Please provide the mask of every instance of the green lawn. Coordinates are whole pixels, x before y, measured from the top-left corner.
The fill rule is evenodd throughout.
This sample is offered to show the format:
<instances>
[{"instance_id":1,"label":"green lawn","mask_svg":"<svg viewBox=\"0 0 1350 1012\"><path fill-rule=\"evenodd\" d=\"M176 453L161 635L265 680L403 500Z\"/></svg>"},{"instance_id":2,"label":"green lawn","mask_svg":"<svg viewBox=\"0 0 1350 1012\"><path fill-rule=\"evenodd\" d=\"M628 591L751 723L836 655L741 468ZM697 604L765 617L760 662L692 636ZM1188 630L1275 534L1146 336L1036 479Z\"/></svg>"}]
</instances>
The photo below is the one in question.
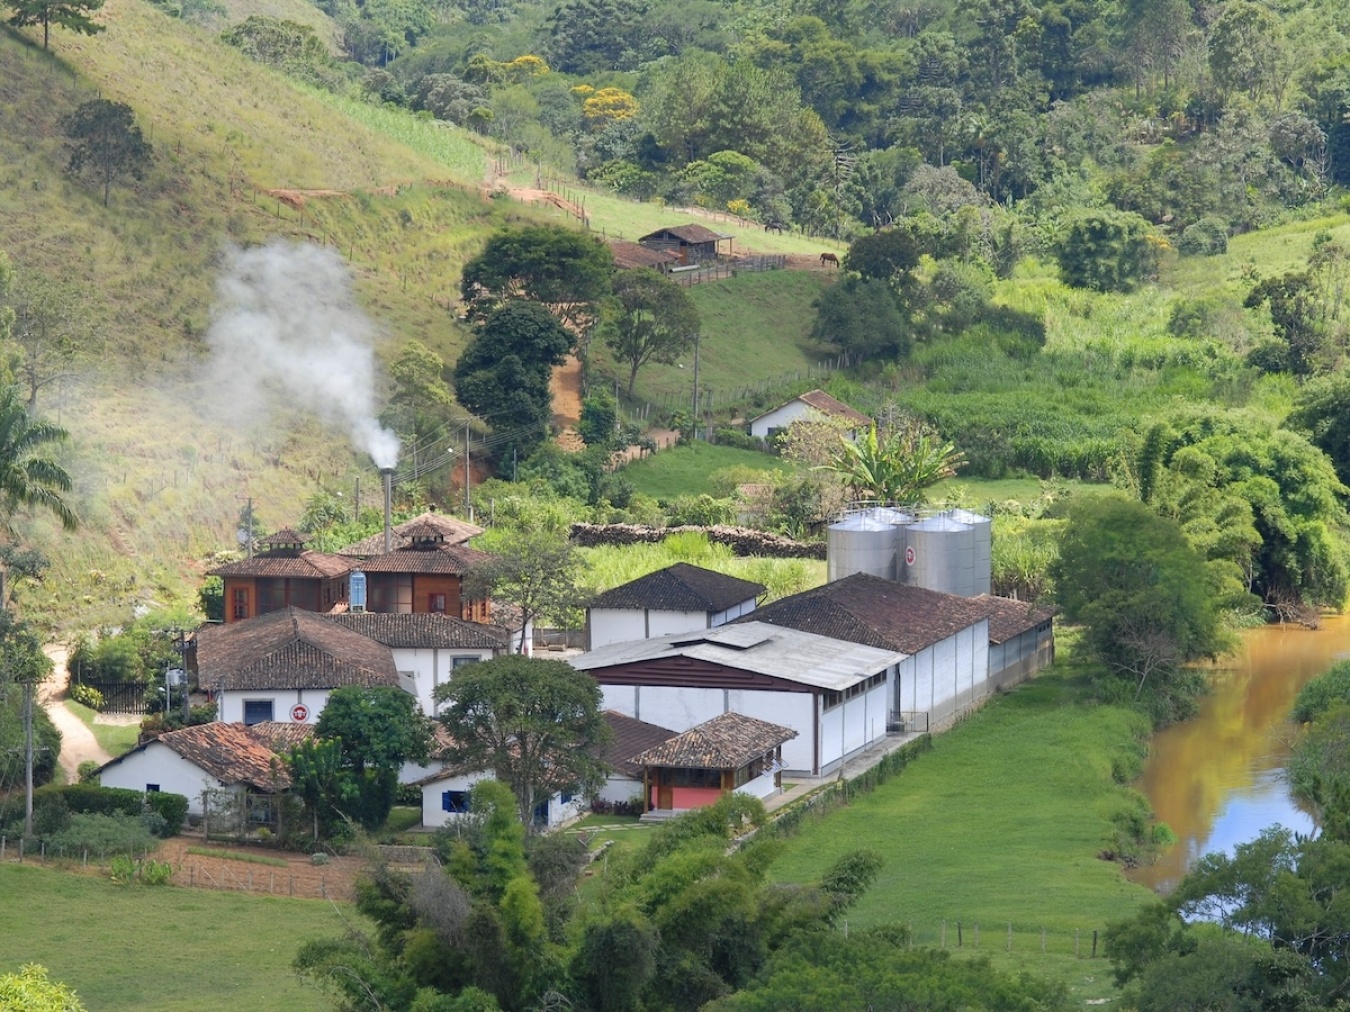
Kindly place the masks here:
<instances>
[{"instance_id":1,"label":"green lawn","mask_svg":"<svg viewBox=\"0 0 1350 1012\"><path fill-rule=\"evenodd\" d=\"M688 290L700 314L702 329L699 360L699 386L710 393L716 412L735 403L751 415L780 403L795 391L783 387L834 355L836 350L810 339L816 313L811 304L834 278L824 273L790 270L753 273L693 286ZM686 408L691 399L693 358L692 351L672 365L654 363L643 366L637 377L633 406L640 409L650 402L654 411L667 410L673 405ZM627 384L627 368L614 362L609 350L595 343L593 363L605 374L618 376L622 390ZM761 386L759 395L746 394L746 387Z\"/></svg>"},{"instance_id":2,"label":"green lawn","mask_svg":"<svg viewBox=\"0 0 1350 1012\"><path fill-rule=\"evenodd\" d=\"M734 466L744 466L767 472L789 470L791 465L769 454L696 441L659 452L625 467L622 473L640 493L666 499L681 495L712 494L713 488L709 478L715 471Z\"/></svg>"},{"instance_id":3,"label":"green lawn","mask_svg":"<svg viewBox=\"0 0 1350 1012\"><path fill-rule=\"evenodd\" d=\"M72 700L66 700L66 706L73 713L88 727L95 737L100 747L114 757L120 756L135 747L139 731L138 724L119 725L96 722L97 712Z\"/></svg>"},{"instance_id":4,"label":"green lawn","mask_svg":"<svg viewBox=\"0 0 1350 1012\"><path fill-rule=\"evenodd\" d=\"M87 1008L101 1012L196 1012L232 1009L283 1009L293 1012L328 1010L333 1005L293 975L289 965L302 944L311 939L340 937L348 924L362 921L349 906L322 901L273 898L173 887L119 887L104 879L26 865L4 864L0 872L0 973L33 961L49 968L52 978L74 987Z\"/></svg>"},{"instance_id":5,"label":"green lawn","mask_svg":"<svg viewBox=\"0 0 1350 1012\"><path fill-rule=\"evenodd\" d=\"M948 948L955 948L960 921L966 949L972 949L974 925L981 926L981 952L1004 964L1063 979L1082 997L1110 996L1109 970L1103 959L1089 964L1073 956L1076 930L1082 957L1090 952L1093 931L1134 911L1150 894L1125 879L1118 865L1098 858L1113 837L1112 815L1130 806L1130 794L1112 780L1113 765L1127 766L1138 757L1138 718L1125 709L1085 705L1077 682L1057 669L991 704L937 739L934 750L877 790L818 820L808 820L799 834L788 839L770 874L783 881L812 882L842 853L865 846L879 850L887 861L877 881L848 916L858 926L895 922L911 925L920 944L940 944L945 920ZM1041 929L1046 931L1046 956L1041 955ZM1013 931L1012 953L1007 952L1009 924Z\"/></svg>"}]
</instances>

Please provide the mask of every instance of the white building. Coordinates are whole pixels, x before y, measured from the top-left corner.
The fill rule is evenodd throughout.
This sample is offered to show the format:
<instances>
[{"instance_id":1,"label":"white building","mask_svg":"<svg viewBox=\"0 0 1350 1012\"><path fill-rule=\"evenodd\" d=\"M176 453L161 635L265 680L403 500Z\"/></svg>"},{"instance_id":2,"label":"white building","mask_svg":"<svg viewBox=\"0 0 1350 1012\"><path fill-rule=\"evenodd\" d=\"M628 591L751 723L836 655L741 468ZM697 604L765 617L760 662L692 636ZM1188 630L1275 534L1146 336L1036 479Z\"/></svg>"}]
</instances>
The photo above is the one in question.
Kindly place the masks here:
<instances>
[{"instance_id":1,"label":"white building","mask_svg":"<svg viewBox=\"0 0 1350 1012\"><path fill-rule=\"evenodd\" d=\"M149 792L164 792L184 795L188 800L188 814L202 815L204 792L221 790L233 793L280 793L290 787L290 776L280 755L308 736L309 728L298 725L259 724L249 727L242 724L217 722L193 726L164 734L107 763L96 772L102 786Z\"/></svg>"},{"instance_id":2,"label":"white building","mask_svg":"<svg viewBox=\"0 0 1350 1012\"><path fill-rule=\"evenodd\" d=\"M445 768L418 781L422 794L422 824L428 828L440 828L458 816L468 813L471 788L480 781L495 778L491 772L478 771L468 772ZM536 826L542 829L554 829L587 811L587 800L578 795L566 793L554 795L537 806L534 814Z\"/></svg>"},{"instance_id":3,"label":"white building","mask_svg":"<svg viewBox=\"0 0 1350 1012\"><path fill-rule=\"evenodd\" d=\"M766 592L766 586L686 563L677 563L600 594L587 609L586 627L588 649L596 649L610 644L717 627L753 612L759 597Z\"/></svg>"},{"instance_id":4,"label":"white building","mask_svg":"<svg viewBox=\"0 0 1350 1012\"><path fill-rule=\"evenodd\" d=\"M593 675L602 687L605 708L682 733L721 714L733 712L796 731L798 736L783 746L782 759L787 771L817 775L827 774L852 755L885 737L894 693L891 673L907 655L750 620L709 630L673 634L640 641L611 644L570 660L570 664Z\"/></svg>"},{"instance_id":5,"label":"white building","mask_svg":"<svg viewBox=\"0 0 1350 1012\"><path fill-rule=\"evenodd\" d=\"M750 435L766 439L788 428L793 422L806 419L838 418L849 424L849 438L855 438L859 432L871 427L873 420L819 389L802 394L750 421Z\"/></svg>"},{"instance_id":6,"label":"white building","mask_svg":"<svg viewBox=\"0 0 1350 1012\"><path fill-rule=\"evenodd\" d=\"M977 703L995 687L990 675L990 602L986 599L961 597L901 584L873 575L859 573L774 602L756 612L754 624L772 624L905 654L893 667L892 724L919 731L939 727Z\"/></svg>"}]
</instances>

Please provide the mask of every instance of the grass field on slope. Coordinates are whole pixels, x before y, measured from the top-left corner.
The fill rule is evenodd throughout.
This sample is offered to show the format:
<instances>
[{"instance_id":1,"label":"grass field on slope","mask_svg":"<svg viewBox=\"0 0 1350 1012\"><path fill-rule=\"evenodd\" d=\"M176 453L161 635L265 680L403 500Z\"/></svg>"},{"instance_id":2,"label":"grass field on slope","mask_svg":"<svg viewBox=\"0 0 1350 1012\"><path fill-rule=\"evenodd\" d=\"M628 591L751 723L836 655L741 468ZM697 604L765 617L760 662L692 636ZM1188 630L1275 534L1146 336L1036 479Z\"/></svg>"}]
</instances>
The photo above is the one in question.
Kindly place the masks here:
<instances>
[{"instance_id":1,"label":"grass field on slope","mask_svg":"<svg viewBox=\"0 0 1350 1012\"><path fill-rule=\"evenodd\" d=\"M52 977L74 988L87 1008L99 1012L200 1012L204 1010L283 1009L293 1012L315 1012L333 1008L320 992L296 978L289 967L301 945L310 940L339 937L350 923L363 921L347 906L322 901L273 898L173 887L121 887L101 878L8 863L0 865L0 972L10 972L31 961L48 967Z\"/></svg>"}]
</instances>

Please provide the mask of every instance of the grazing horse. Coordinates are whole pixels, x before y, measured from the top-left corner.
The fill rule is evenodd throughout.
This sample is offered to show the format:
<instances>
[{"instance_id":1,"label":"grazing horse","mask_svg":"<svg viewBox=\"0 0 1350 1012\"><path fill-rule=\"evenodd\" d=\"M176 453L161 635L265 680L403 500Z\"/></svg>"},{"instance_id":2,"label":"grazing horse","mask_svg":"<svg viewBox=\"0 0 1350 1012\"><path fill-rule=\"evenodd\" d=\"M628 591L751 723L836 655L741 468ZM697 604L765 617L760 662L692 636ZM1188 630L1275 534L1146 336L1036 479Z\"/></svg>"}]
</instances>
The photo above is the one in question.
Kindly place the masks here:
<instances>
[{"instance_id":1,"label":"grazing horse","mask_svg":"<svg viewBox=\"0 0 1350 1012\"><path fill-rule=\"evenodd\" d=\"M836 268L840 267L839 257L835 254L830 252L825 252L820 254L820 265L823 267L828 264L832 265Z\"/></svg>"},{"instance_id":2,"label":"grazing horse","mask_svg":"<svg viewBox=\"0 0 1350 1012\"><path fill-rule=\"evenodd\" d=\"M767 233L772 232L780 234L784 233L785 227L781 222L775 221L769 221L764 224L764 231Z\"/></svg>"}]
</instances>

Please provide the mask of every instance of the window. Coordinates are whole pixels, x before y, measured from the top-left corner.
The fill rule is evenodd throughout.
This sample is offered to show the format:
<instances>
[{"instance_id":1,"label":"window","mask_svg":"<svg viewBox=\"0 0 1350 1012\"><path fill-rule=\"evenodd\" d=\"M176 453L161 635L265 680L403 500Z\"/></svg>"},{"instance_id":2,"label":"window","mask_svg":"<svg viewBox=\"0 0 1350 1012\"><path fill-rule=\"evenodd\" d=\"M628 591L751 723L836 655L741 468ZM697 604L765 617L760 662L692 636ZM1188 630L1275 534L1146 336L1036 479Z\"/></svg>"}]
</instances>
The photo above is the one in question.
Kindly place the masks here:
<instances>
[{"instance_id":1,"label":"window","mask_svg":"<svg viewBox=\"0 0 1350 1012\"><path fill-rule=\"evenodd\" d=\"M433 593L428 595L428 612L439 614L444 614L446 610L446 595L443 593Z\"/></svg>"},{"instance_id":2,"label":"window","mask_svg":"<svg viewBox=\"0 0 1350 1012\"><path fill-rule=\"evenodd\" d=\"M722 785L722 774L721 770L701 769L676 768L663 770L661 778L662 786L697 788L713 788L720 789Z\"/></svg>"},{"instance_id":3,"label":"window","mask_svg":"<svg viewBox=\"0 0 1350 1012\"><path fill-rule=\"evenodd\" d=\"M477 663L482 659L476 656L460 656L452 658L452 671L471 664Z\"/></svg>"},{"instance_id":4,"label":"window","mask_svg":"<svg viewBox=\"0 0 1350 1012\"><path fill-rule=\"evenodd\" d=\"M274 704L272 700L244 700L243 707L243 722L248 725L272 721Z\"/></svg>"},{"instance_id":5,"label":"window","mask_svg":"<svg viewBox=\"0 0 1350 1012\"><path fill-rule=\"evenodd\" d=\"M842 693L834 691L826 691L821 694L822 702L822 710L828 710L840 705L843 700Z\"/></svg>"},{"instance_id":6,"label":"window","mask_svg":"<svg viewBox=\"0 0 1350 1012\"><path fill-rule=\"evenodd\" d=\"M560 796L560 803L564 805L568 804L573 800L574 796L571 792L563 792Z\"/></svg>"},{"instance_id":7,"label":"window","mask_svg":"<svg viewBox=\"0 0 1350 1012\"><path fill-rule=\"evenodd\" d=\"M232 596L232 617L236 620L246 619L249 617L248 612L248 592L246 588L234 588Z\"/></svg>"},{"instance_id":8,"label":"window","mask_svg":"<svg viewBox=\"0 0 1350 1012\"><path fill-rule=\"evenodd\" d=\"M147 784L145 789L147 793L158 793L162 790L159 784Z\"/></svg>"},{"instance_id":9,"label":"window","mask_svg":"<svg viewBox=\"0 0 1350 1012\"><path fill-rule=\"evenodd\" d=\"M285 580L280 578L259 578L255 583L257 599L257 611L259 615L266 614L283 609L286 605L286 591Z\"/></svg>"},{"instance_id":10,"label":"window","mask_svg":"<svg viewBox=\"0 0 1350 1012\"><path fill-rule=\"evenodd\" d=\"M468 810L469 792L461 790L457 791L446 791L442 793L442 810L451 813L466 813Z\"/></svg>"}]
</instances>

